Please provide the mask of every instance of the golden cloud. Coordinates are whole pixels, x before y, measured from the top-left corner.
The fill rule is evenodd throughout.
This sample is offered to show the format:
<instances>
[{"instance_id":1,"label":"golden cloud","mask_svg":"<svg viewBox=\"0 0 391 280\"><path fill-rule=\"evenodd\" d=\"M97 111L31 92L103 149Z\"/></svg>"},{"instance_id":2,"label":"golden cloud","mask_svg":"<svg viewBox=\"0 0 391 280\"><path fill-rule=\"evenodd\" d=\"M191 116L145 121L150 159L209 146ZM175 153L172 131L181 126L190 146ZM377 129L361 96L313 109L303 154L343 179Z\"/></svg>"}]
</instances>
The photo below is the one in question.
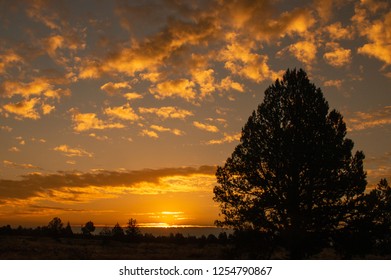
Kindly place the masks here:
<instances>
[{"instance_id":1,"label":"golden cloud","mask_svg":"<svg viewBox=\"0 0 391 280\"><path fill-rule=\"evenodd\" d=\"M150 128L157 131L162 132L169 132L175 135L180 136L184 135L185 133L182 131L178 129L174 129L168 128L162 126L156 125L151 125Z\"/></svg>"},{"instance_id":2,"label":"golden cloud","mask_svg":"<svg viewBox=\"0 0 391 280\"><path fill-rule=\"evenodd\" d=\"M84 157L82 156L92 157L93 155L93 154L88 152L83 149L79 148L72 148L67 145L61 145L54 148L53 149L54 151L58 151L63 153L68 157Z\"/></svg>"},{"instance_id":3,"label":"golden cloud","mask_svg":"<svg viewBox=\"0 0 391 280\"><path fill-rule=\"evenodd\" d=\"M44 115L50 114L54 109L55 111L55 106L54 106L47 104L42 104L42 110Z\"/></svg>"},{"instance_id":4,"label":"golden cloud","mask_svg":"<svg viewBox=\"0 0 391 280\"><path fill-rule=\"evenodd\" d=\"M122 95L128 100L142 99L144 97L141 94L133 92L128 92L130 93L126 93Z\"/></svg>"},{"instance_id":5,"label":"golden cloud","mask_svg":"<svg viewBox=\"0 0 391 280\"><path fill-rule=\"evenodd\" d=\"M326 43L326 48L330 49L331 51L324 54L323 57L327 63L335 67L341 67L345 65L350 64L351 60L351 50L342 48L338 43L328 43L327 45Z\"/></svg>"},{"instance_id":6,"label":"golden cloud","mask_svg":"<svg viewBox=\"0 0 391 280\"><path fill-rule=\"evenodd\" d=\"M28 163L22 163L22 164L11 162L13 161L3 160L3 165L6 167L16 168L27 169L41 169L41 168Z\"/></svg>"},{"instance_id":7,"label":"golden cloud","mask_svg":"<svg viewBox=\"0 0 391 280\"><path fill-rule=\"evenodd\" d=\"M232 134L232 135L224 133L224 137L220 139L211 140L206 143L206 144L211 145L218 145L226 143L231 143L237 141L239 141L241 137L241 133Z\"/></svg>"},{"instance_id":8,"label":"golden cloud","mask_svg":"<svg viewBox=\"0 0 391 280\"><path fill-rule=\"evenodd\" d=\"M5 211L4 207L10 206L14 207L17 205L27 215L31 215L33 211L29 207L33 205L40 207L45 207L45 205L55 205L62 208L67 204L84 203L101 199L116 198L128 194L153 196L157 195L179 193L210 193L216 182L214 175L216 168L212 166L204 166L197 168L171 168L152 170L129 171L119 172L101 170L96 172L85 173L77 172L62 172L45 175L37 172L22 176L22 180L6 180L0 179L0 196L1 206L0 212ZM32 168L30 165L16 166L12 163L8 162L11 167L24 168Z\"/></svg>"},{"instance_id":9,"label":"golden cloud","mask_svg":"<svg viewBox=\"0 0 391 280\"><path fill-rule=\"evenodd\" d=\"M124 124L116 123L106 122L98 118L97 117L95 113L80 113L75 109L71 109L70 112L72 115L72 120L74 124L73 129L78 132L94 129L99 130L115 128L124 128Z\"/></svg>"},{"instance_id":10,"label":"golden cloud","mask_svg":"<svg viewBox=\"0 0 391 280\"><path fill-rule=\"evenodd\" d=\"M28 98L33 95L43 95L47 97L55 98L59 98L62 96L66 96L70 95L70 89L54 89L53 85L49 83L51 79L40 77L42 78L36 78L32 81L28 83L22 83L24 82L5 80L1 85L1 89L5 97L11 97L15 95L20 95L25 98Z\"/></svg>"},{"instance_id":11,"label":"golden cloud","mask_svg":"<svg viewBox=\"0 0 391 280\"><path fill-rule=\"evenodd\" d=\"M225 61L225 68L229 70L233 74L241 76L252 80L258 82L260 82L266 79L273 79L278 75L270 69L267 63L268 59L267 55L260 55L251 51L254 46L254 41L242 42L238 41L235 34L232 33L227 35L227 38L230 43L226 48L221 51L218 56L218 60Z\"/></svg>"},{"instance_id":12,"label":"golden cloud","mask_svg":"<svg viewBox=\"0 0 391 280\"><path fill-rule=\"evenodd\" d=\"M193 113L187 110L181 109L175 107L167 106L169 107L152 108L148 108L140 107L138 111L142 114L146 114L146 113L150 114L154 114L160 118L165 119L171 118L172 119L184 119L189 116L193 116Z\"/></svg>"},{"instance_id":13,"label":"golden cloud","mask_svg":"<svg viewBox=\"0 0 391 280\"><path fill-rule=\"evenodd\" d=\"M237 82L235 82L228 76L221 81L220 88L225 91L229 91L229 90L233 89L240 92L244 92L244 88L243 85Z\"/></svg>"},{"instance_id":14,"label":"golden cloud","mask_svg":"<svg viewBox=\"0 0 391 280\"><path fill-rule=\"evenodd\" d=\"M342 22L336 22L334 23L329 25L325 27L325 31L328 33L329 33L330 38L334 40L351 39L353 39L354 35L354 29L349 26L347 27L343 27L341 23Z\"/></svg>"},{"instance_id":15,"label":"golden cloud","mask_svg":"<svg viewBox=\"0 0 391 280\"><path fill-rule=\"evenodd\" d=\"M348 130L353 131L358 131L376 127L380 127L391 124L391 106L386 106L376 111L370 112L356 112L351 116L347 118L347 122Z\"/></svg>"},{"instance_id":16,"label":"golden cloud","mask_svg":"<svg viewBox=\"0 0 391 280\"><path fill-rule=\"evenodd\" d=\"M339 79L335 80L328 80L323 83L324 86L328 87L332 87L341 88L343 81L344 80L340 80Z\"/></svg>"},{"instance_id":17,"label":"golden cloud","mask_svg":"<svg viewBox=\"0 0 391 280\"><path fill-rule=\"evenodd\" d=\"M1 74L5 73L6 69L7 68L14 64L18 62L23 62L23 60L21 56L20 56L12 50L9 50L0 55L0 74Z\"/></svg>"},{"instance_id":18,"label":"golden cloud","mask_svg":"<svg viewBox=\"0 0 391 280\"><path fill-rule=\"evenodd\" d=\"M193 100L196 94L194 90L195 84L187 79L179 79L177 80L171 80L159 83L154 87L150 88L149 90L155 97L159 99L163 99L167 97L180 97L188 101Z\"/></svg>"},{"instance_id":19,"label":"golden cloud","mask_svg":"<svg viewBox=\"0 0 391 280\"><path fill-rule=\"evenodd\" d=\"M154 131L146 129L143 129L140 133L141 136L146 136L151 138L155 138L155 139L159 138L158 134Z\"/></svg>"},{"instance_id":20,"label":"golden cloud","mask_svg":"<svg viewBox=\"0 0 391 280\"><path fill-rule=\"evenodd\" d=\"M391 32L390 34L391 26L391 12L386 13L382 18L371 21L368 17L366 8L372 7L364 2L360 4L362 5L357 4L355 9L356 13L353 19L360 34L367 37L370 43L364 44L362 47L358 48L358 53L374 57L386 63L387 64L391 64ZM378 10L380 6L373 5L372 9Z\"/></svg>"},{"instance_id":21,"label":"golden cloud","mask_svg":"<svg viewBox=\"0 0 391 280\"><path fill-rule=\"evenodd\" d=\"M194 81L199 85L201 94L201 98L208 96L216 90L214 75L214 70L212 69L203 70L199 69L194 69L196 70L191 70L191 74Z\"/></svg>"},{"instance_id":22,"label":"golden cloud","mask_svg":"<svg viewBox=\"0 0 391 280\"><path fill-rule=\"evenodd\" d=\"M117 94L121 92L121 89L129 89L131 88L131 84L128 82L121 82L117 83L109 82L100 87L100 89L111 95Z\"/></svg>"},{"instance_id":23,"label":"golden cloud","mask_svg":"<svg viewBox=\"0 0 391 280\"><path fill-rule=\"evenodd\" d=\"M289 50L297 59L298 60L302 62L308 66L312 64L312 63L316 58L317 49L316 45L312 42L306 41L301 41L296 43L289 46Z\"/></svg>"},{"instance_id":24,"label":"golden cloud","mask_svg":"<svg viewBox=\"0 0 391 280\"><path fill-rule=\"evenodd\" d=\"M195 121L194 120L193 125L196 127L201 130L204 130L210 132L218 132L219 130L216 126L202 123L197 121Z\"/></svg>"},{"instance_id":25,"label":"golden cloud","mask_svg":"<svg viewBox=\"0 0 391 280\"><path fill-rule=\"evenodd\" d=\"M20 149L16 147L10 147L12 148L8 149L8 151L13 152L20 152Z\"/></svg>"},{"instance_id":26,"label":"golden cloud","mask_svg":"<svg viewBox=\"0 0 391 280\"><path fill-rule=\"evenodd\" d=\"M7 132L11 132L13 129L11 127L7 126L0 126L0 129Z\"/></svg>"},{"instance_id":27,"label":"golden cloud","mask_svg":"<svg viewBox=\"0 0 391 280\"><path fill-rule=\"evenodd\" d=\"M134 40L131 47L121 47L115 50L103 59L91 59L87 60L80 70L79 75L80 78L95 78L100 76L104 73L122 73L132 77L137 73L147 72L150 73L156 73L158 68L177 50L185 45L195 45L208 36L213 32L213 26L210 25L210 22L201 20L196 23L186 22L171 20L166 28L162 31L141 42Z\"/></svg>"},{"instance_id":28,"label":"golden cloud","mask_svg":"<svg viewBox=\"0 0 391 280\"><path fill-rule=\"evenodd\" d=\"M35 120L40 118L40 114L36 111L35 106L40 101L39 98L32 98L29 100L24 100L14 104L15 103L10 103L3 106L3 108L6 112L14 114L16 119L21 119L26 118L33 119Z\"/></svg>"},{"instance_id":29,"label":"golden cloud","mask_svg":"<svg viewBox=\"0 0 391 280\"><path fill-rule=\"evenodd\" d=\"M134 112L133 107L132 109L128 103L126 105L111 108L111 107L105 109L104 113L112 117L121 119L126 120L135 121L139 119L140 117Z\"/></svg>"}]
</instances>

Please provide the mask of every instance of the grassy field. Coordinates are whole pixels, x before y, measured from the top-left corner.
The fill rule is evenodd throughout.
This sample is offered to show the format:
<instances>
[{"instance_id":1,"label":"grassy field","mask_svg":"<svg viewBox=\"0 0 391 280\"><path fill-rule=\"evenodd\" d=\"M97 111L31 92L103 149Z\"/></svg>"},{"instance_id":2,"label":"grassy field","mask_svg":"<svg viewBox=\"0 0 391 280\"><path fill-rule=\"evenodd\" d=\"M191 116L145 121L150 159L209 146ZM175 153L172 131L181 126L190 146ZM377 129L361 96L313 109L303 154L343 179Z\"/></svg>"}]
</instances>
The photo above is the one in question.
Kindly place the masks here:
<instances>
[{"instance_id":1,"label":"grassy field","mask_svg":"<svg viewBox=\"0 0 391 280\"><path fill-rule=\"evenodd\" d=\"M229 243L223 244L219 243L201 242L185 242L181 243L173 242L124 242L113 240L106 240L94 238L59 238L27 236L0 236L0 260L123 260L152 260L156 259L163 260L182 260L245 259L289 259L289 255L283 248L276 248L271 255L263 254L261 249L247 247L239 250L233 245ZM344 259L347 257L342 257L330 248L325 248L320 253L311 256L311 259ZM376 255L368 254L364 256L352 255L348 259L391 259L391 255Z\"/></svg>"},{"instance_id":2,"label":"grassy field","mask_svg":"<svg viewBox=\"0 0 391 280\"><path fill-rule=\"evenodd\" d=\"M60 238L56 239L48 237L8 236L0 236L0 259L13 259L22 260L26 259L51 260L79 260L88 259L92 260L107 259L136 259L140 260L145 259L224 259L229 255L229 245L215 244L209 244L186 243L184 244L148 242L134 243L121 242L112 240L108 241L96 239Z\"/></svg>"}]
</instances>

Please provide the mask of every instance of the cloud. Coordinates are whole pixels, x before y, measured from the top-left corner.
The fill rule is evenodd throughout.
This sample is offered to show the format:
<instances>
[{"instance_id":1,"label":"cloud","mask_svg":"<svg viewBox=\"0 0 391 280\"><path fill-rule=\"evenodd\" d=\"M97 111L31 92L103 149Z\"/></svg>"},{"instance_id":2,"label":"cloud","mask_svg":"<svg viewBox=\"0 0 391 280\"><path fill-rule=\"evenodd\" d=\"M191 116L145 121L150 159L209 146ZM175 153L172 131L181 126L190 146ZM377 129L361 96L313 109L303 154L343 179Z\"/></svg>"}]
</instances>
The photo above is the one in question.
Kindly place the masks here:
<instances>
[{"instance_id":1,"label":"cloud","mask_svg":"<svg viewBox=\"0 0 391 280\"><path fill-rule=\"evenodd\" d=\"M146 136L151 138L155 138L155 139L159 138L158 134L154 131L146 129L143 129L140 133L141 136Z\"/></svg>"},{"instance_id":2,"label":"cloud","mask_svg":"<svg viewBox=\"0 0 391 280\"><path fill-rule=\"evenodd\" d=\"M3 160L3 165L6 167L22 169L41 169L41 168L28 163L22 163L22 164L11 162L13 161Z\"/></svg>"},{"instance_id":3,"label":"cloud","mask_svg":"<svg viewBox=\"0 0 391 280\"><path fill-rule=\"evenodd\" d=\"M185 133L182 131L178 129L174 129L168 128L162 126L156 125L151 125L150 128L157 131L162 132L169 132L175 135L180 136L184 135Z\"/></svg>"},{"instance_id":4,"label":"cloud","mask_svg":"<svg viewBox=\"0 0 391 280\"><path fill-rule=\"evenodd\" d=\"M131 88L131 84L128 82L122 82L118 83L108 82L100 87L100 89L111 95L119 94L120 93L122 89L129 89Z\"/></svg>"},{"instance_id":5,"label":"cloud","mask_svg":"<svg viewBox=\"0 0 391 280\"><path fill-rule=\"evenodd\" d=\"M111 117L117 118L125 120L135 121L139 119L140 117L134 112L133 107L132 109L128 103L126 105L111 108L111 107L105 109L104 113Z\"/></svg>"},{"instance_id":6,"label":"cloud","mask_svg":"<svg viewBox=\"0 0 391 280\"><path fill-rule=\"evenodd\" d=\"M115 197L128 193L139 194L147 194L151 195L158 194L178 192L195 192L206 191L210 192L215 182L215 178L214 174L216 169L214 166L204 166L197 168L186 167L182 168L149 169L134 171L126 171L122 172L112 171L102 171L86 173L76 172L61 172L47 175L36 173L22 176L22 180L8 180L0 179L0 201L5 202L9 202L14 205L18 201L25 200L45 201L65 203L70 202L84 202L102 198ZM6 161L11 167L15 167L13 163ZM21 168L18 164L16 167Z\"/></svg>"},{"instance_id":7,"label":"cloud","mask_svg":"<svg viewBox=\"0 0 391 280\"><path fill-rule=\"evenodd\" d=\"M219 130L216 126L207 124L201 123L197 121L195 121L194 120L193 125L196 127L201 130L207 131L210 132L218 132Z\"/></svg>"},{"instance_id":8,"label":"cloud","mask_svg":"<svg viewBox=\"0 0 391 280\"><path fill-rule=\"evenodd\" d=\"M332 51L326 52L323 56L323 57L327 63L335 67L341 67L351 63L351 50L342 48L338 43L327 43L326 46L327 50L328 49Z\"/></svg>"},{"instance_id":9,"label":"cloud","mask_svg":"<svg viewBox=\"0 0 391 280\"><path fill-rule=\"evenodd\" d=\"M55 106L54 106L47 104L42 104L42 110L44 115L50 114L54 109L55 111Z\"/></svg>"},{"instance_id":10,"label":"cloud","mask_svg":"<svg viewBox=\"0 0 391 280\"><path fill-rule=\"evenodd\" d=\"M356 27L361 36L365 36L369 42L358 48L358 53L361 54L376 58L382 61L387 65L391 64L391 32L390 34L391 26L391 12L383 7L383 11L388 11L388 13L384 13L382 18L373 20L371 21L368 16L367 8L372 9L378 10L382 6L374 5L365 5L365 1L361 4L357 4L355 9L356 13L353 18L352 18L356 25ZM370 3L376 3L371 0ZM376 2L378 3L385 3L383 2Z\"/></svg>"},{"instance_id":11,"label":"cloud","mask_svg":"<svg viewBox=\"0 0 391 280\"><path fill-rule=\"evenodd\" d=\"M343 27L341 22L336 22L334 23L329 25L325 27L325 30L329 35L332 40L352 39L354 38L355 33L354 29L350 26L346 27Z\"/></svg>"},{"instance_id":12,"label":"cloud","mask_svg":"<svg viewBox=\"0 0 391 280\"><path fill-rule=\"evenodd\" d=\"M329 87L335 87L339 89L340 88L341 88L343 81L343 80L338 79L336 80L328 80L323 83L324 86Z\"/></svg>"},{"instance_id":13,"label":"cloud","mask_svg":"<svg viewBox=\"0 0 391 280\"><path fill-rule=\"evenodd\" d=\"M29 2L26 8L26 14L31 18L38 22L42 23L47 27L53 30L57 30L61 29L64 24L66 19L65 16L65 11L67 11L66 6L62 5L60 7L49 1L35 1L33 2Z\"/></svg>"},{"instance_id":14,"label":"cloud","mask_svg":"<svg viewBox=\"0 0 391 280\"><path fill-rule=\"evenodd\" d=\"M382 127L386 125L391 125L391 106L386 106L376 111L370 112L356 112L351 116L347 117L347 122L348 130L353 131L358 131L378 127Z\"/></svg>"},{"instance_id":15,"label":"cloud","mask_svg":"<svg viewBox=\"0 0 391 280\"><path fill-rule=\"evenodd\" d=\"M19 136L14 138L19 141L19 145L25 145L25 139L24 141L23 137Z\"/></svg>"},{"instance_id":16,"label":"cloud","mask_svg":"<svg viewBox=\"0 0 391 280\"><path fill-rule=\"evenodd\" d=\"M130 93L126 93L122 95L128 100L142 99L144 97L141 94L133 92L128 92Z\"/></svg>"},{"instance_id":17,"label":"cloud","mask_svg":"<svg viewBox=\"0 0 391 280\"><path fill-rule=\"evenodd\" d=\"M84 156L89 157L93 157L93 154L88 152L83 149L79 148L72 148L67 145L61 145L54 148L53 149L54 151L58 151L63 153L68 157L82 157Z\"/></svg>"},{"instance_id":18,"label":"cloud","mask_svg":"<svg viewBox=\"0 0 391 280\"><path fill-rule=\"evenodd\" d=\"M16 64L19 62L23 62L23 61L22 57L17 54L14 50L8 50L1 54L0 55L0 74L1 74L5 73L7 68Z\"/></svg>"},{"instance_id":19,"label":"cloud","mask_svg":"<svg viewBox=\"0 0 391 280\"><path fill-rule=\"evenodd\" d=\"M122 128L126 127L123 124L110 122L106 122L98 118L97 117L95 113L79 113L76 109L72 109L69 111L72 115L72 119L73 123L74 124L73 129L78 132L85 131L93 129L99 130L117 128Z\"/></svg>"},{"instance_id":20,"label":"cloud","mask_svg":"<svg viewBox=\"0 0 391 280\"><path fill-rule=\"evenodd\" d=\"M140 107L138 111L142 114L154 114L160 118L165 119L184 119L189 116L193 116L193 113L187 110L176 108L178 107L167 106L169 107L152 108L148 108Z\"/></svg>"},{"instance_id":21,"label":"cloud","mask_svg":"<svg viewBox=\"0 0 391 280\"><path fill-rule=\"evenodd\" d=\"M244 92L244 86L241 84L237 82L235 82L228 76L222 80L220 84L220 88L225 91L228 91L232 89L240 92Z\"/></svg>"},{"instance_id":22,"label":"cloud","mask_svg":"<svg viewBox=\"0 0 391 280\"><path fill-rule=\"evenodd\" d=\"M214 76L214 70L212 69L205 69L207 70L199 69L194 69L192 70L191 71L192 79L198 84L200 88L201 98L211 95L215 90L216 88Z\"/></svg>"},{"instance_id":23,"label":"cloud","mask_svg":"<svg viewBox=\"0 0 391 280\"><path fill-rule=\"evenodd\" d=\"M224 66L233 74L252 80L256 82L260 82L266 79L274 79L278 75L270 69L268 65L268 57L265 55L260 55L254 52L255 45L255 41L239 41L236 34L231 33L226 36L229 43L223 50L221 50L218 56L218 60L225 62Z\"/></svg>"},{"instance_id":24,"label":"cloud","mask_svg":"<svg viewBox=\"0 0 391 280\"><path fill-rule=\"evenodd\" d=\"M8 132L11 132L13 129L11 127L7 126L0 126L0 130Z\"/></svg>"},{"instance_id":25,"label":"cloud","mask_svg":"<svg viewBox=\"0 0 391 280\"><path fill-rule=\"evenodd\" d=\"M308 66L312 64L315 61L316 57L317 49L316 45L312 42L308 41L299 41L298 43L292 44L288 47L288 49L296 58L298 60L302 62Z\"/></svg>"},{"instance_id":26,"label":"cloud","mask_svg":"<svg viewBox=\"0 0 391 280\"><path fill-rule=\"evenodd\" d=\"M91 133L87 136L89 136L98 140L101 141L109 140L109 137L105 135L102 136L98 135L94 134L96 133Z\"/></svg>"},{"instance_id":27,"label":"cloud","mask_svg":"<svg viewBox=\"0 0 391 280\"><path fill-rule=\"evenodd\" d=\"M8 151L13 152L20 152L20 149L16 147L10 147L12 148L8 149Z\"/></svg>"},{"instance_id":28,"label":"cloud","mask_svg":"<svg viewBox=\"0 0 391 280\"><path fill-rule=\"evenodd\" d=\"M15 95L19 95L25 98L29 98L35 95L42 95L46 97L53 98L59 98L62 96L70 96L70 89L63 89L59 88L55 89L51 82L56 82L54 79L45 78L44 76L39 78L34 78L30 83L25 83L18 81L6 80L2 83L0 87L1 89L2 95L9 98ZM57 84L60 82L66 82L57 80Z\"/></svg>"},{"instance_id":29,"label":"cloud","mask_svg":"<svg viewBox=\"0 0 391 280\"><path fill-rule=\"evenodd\" d=\"M3 106L3 108L6 112L14 114L16 119L21 119L25 118L32 119L36 120L40 118L40 116L38 112L37 112L35 108L36 104L40 102L39 98L32 98L29 100L24 100L14 104L15 103L10 103Z\"/></svg>"},{"instance_id":30,"label":"cloud","mask_svg":"<svg viewBox=\"0 0 391 280\"><path fill-rule=\"evenodd\" d=\"M31 138L31 141L34 142L42 143L46 143L46 140L42 138L33 138L35 137Z\"/></svg>"},{"instance_id":31,"label":"cloud","mask_svg":"<svg viewBox=\"0 0 391 280\"><path fill-rule=\"evenodd\" d=\"M239 141L241 136L241 133L233 134L232 135L224 133L224 137L220 139L216 139L208 141L206 144L211 145L218 145L226 143L231 143L237 141Z\"/></svg>"},{"instance_id":32,"label":"cloud","mask_svg":"<svg viewBox=\"0 0 391 280\"><path fill-rule=\"evenodd\" d=\"M169 97L179 97L189 101L194 99L196 95L194 88L195 84L187 79L180 79L176 80L171 80L159 83L154 87L150 88L149 91L158 99L163 99Z\"/></svg>"},{"instance_id":33,"label":"cloud","mask_svg":"<svg viewBox=\"0 0 391 280\"><path fill-rule=\"evenodd\" d=\"M210 21L201 18L197 21L185 21L177 20L172 18L162 30L142 41L133 40L130 47L121 46L114 50L108 55L102 59L96 58L89 58L82 66L79 73L79 78L96 78L105 73L121 73L130 76L135 76L136 73L156 73L158 68L162 66L166 60L170 58L172 54L182 47L187 46L197 45L204 39L214 33L214 27Z\"/></svg>"}]
</instances>

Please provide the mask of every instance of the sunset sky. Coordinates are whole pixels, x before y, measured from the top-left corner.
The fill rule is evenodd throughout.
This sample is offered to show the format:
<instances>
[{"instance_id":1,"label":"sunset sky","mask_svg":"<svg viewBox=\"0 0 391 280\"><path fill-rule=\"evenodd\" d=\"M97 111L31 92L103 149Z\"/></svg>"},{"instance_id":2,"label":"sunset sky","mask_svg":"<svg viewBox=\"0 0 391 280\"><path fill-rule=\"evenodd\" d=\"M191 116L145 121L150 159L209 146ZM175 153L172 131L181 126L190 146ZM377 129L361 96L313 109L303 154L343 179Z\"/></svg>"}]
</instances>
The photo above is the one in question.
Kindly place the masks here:
<instances>
[{"instance_id":1,"label":"sunset sky","mask_svg":"<svg viewBox=\"0 0 391 280\"><path fill-rule=\"evenodd\" d=\"M362 0L262 1L178 1L174 0L148 1L12 1L0 0L0 224L35 226L47 224L55 215L77 226L91 220L98 225L124 224L132 217L143 225L212 225L218 217L219 208L212 200L216 165L222 165L238 143L241 129L251 113L263 99L265 89L284 73L287 68L303 68L315 85L321 88L330 105L341 112L348 126L348 135L355 143L355 149L363 150L366 156L365 167L368 177L368 187L375 185L381 177L391 178L391 5L389 1Z\"/></svg>"}]
</instances>

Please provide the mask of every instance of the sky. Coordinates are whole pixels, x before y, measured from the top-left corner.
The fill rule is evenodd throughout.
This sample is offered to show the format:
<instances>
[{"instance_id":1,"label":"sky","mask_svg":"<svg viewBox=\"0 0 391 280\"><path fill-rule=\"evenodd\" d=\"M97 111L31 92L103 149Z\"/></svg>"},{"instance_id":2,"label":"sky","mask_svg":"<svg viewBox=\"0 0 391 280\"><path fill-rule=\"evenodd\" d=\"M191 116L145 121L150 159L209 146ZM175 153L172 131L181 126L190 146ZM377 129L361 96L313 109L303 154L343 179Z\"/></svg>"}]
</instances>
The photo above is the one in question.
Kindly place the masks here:
<instances>
[{"instance_id":1,"label":"sky","mask_svg":"<svg viewBox=\"0 0 391 280\"><path fill-rule=\"evenodd\" d=\"M355 143L354 150L364 150L368 189L377 184L381 177L391 179L391 7L389 1L365 0L325 0L303 1L288 0L194 1L165 0L157 1L90 1L0 0L0 224L36 226L46 224L56 216L77 226L91 220L97 225L125 224L129 218L135 218L140 225L151 226L195 225L212 226L220 210L213 199L216 166L223 165L239 142L241 130L251 113L263 100L265 89L288 69L303 68L316 86L321 88L331 108L341 112L347 125L348 135Z\"/></svg>"}]
</instances>

